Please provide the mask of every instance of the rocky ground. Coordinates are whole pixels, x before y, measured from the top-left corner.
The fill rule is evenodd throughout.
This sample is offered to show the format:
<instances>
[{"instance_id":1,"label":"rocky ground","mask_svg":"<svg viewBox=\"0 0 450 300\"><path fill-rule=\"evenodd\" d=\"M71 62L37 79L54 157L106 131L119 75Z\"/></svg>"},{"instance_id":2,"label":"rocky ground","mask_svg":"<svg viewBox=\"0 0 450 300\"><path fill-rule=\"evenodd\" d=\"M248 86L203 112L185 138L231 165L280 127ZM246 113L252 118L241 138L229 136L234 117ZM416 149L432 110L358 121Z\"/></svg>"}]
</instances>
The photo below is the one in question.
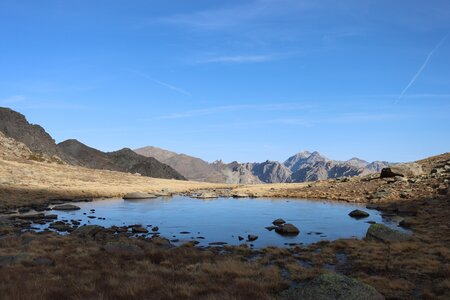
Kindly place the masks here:
<instances>
[{"instance_id":1,"label":"rocky ground","mask_svg":"<svg viewBox=\"0 0 450 300\"><path fill-rule=\"evenodd\" d=\"M272 299L315 299L319 296L338 295L343 299L450 299L450 198L448 190L450 175L450 153L435 157L402 168L394 169L383 178L378 175L300 184L256 185L233 186L146 178L137 175L106 171L99 171L64 165L47 158L36 160L28 150L10 140L4 140L0 147L0 209L3 214L0 220L0 293L2 299ZM59 223L50 216L16 217L8 213L31 209L46 210L51 203L65 205L73 199L122 196L126 193L136 191L151 193L183 193L208 198L220 196L249 197L283 197L339 200L365 203L387 215L401 217L403 226L412 230L411 237L387 230L375 223L364 240L348 239L284 248L269 248L254 250L244 246L236 247L224 246L201 249L190 243L174 248L169 241L157 236L150 238L128 238L128 232L139 231L139 228L101 228L93 226L76 228L76 224ZM35 221L50 223L70 230L71 234L59 235L53 232L35 233L27 230Z\"/></svg>"}]
</instances>

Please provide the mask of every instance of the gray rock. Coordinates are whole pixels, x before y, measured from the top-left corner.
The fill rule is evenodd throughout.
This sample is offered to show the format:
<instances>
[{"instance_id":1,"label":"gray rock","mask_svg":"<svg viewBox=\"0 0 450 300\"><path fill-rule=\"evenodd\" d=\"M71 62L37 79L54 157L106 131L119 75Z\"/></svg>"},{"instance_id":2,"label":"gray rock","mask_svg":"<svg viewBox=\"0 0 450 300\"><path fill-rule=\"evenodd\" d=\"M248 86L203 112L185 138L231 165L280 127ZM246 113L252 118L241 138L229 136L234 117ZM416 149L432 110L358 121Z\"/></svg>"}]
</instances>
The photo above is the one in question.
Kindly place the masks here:
<instances>
[{"instance_id":1,"label":"gray rock","mask_svg":"<svg viewBox=\"0 0 450 300\"><path fill-rule=\"evenodd\" d=\"M374 288L357 280L342 275L334 274L322 274L307 283L285 291L280 294L280 299L287 300L295 300L299 299L306 300L333 300L337 299L348 300L358 300L362 299L367 300L381 300L386 299Z\"/></svg>"},{"instance_id":2,"label":"gray rock","mask_svg":"<svg viewBox=\"0 0 450 300\"><path fill-rule=\"evenodd\" d=\"M66 211L80 210L80 207L76 206L77 205L67 204L62 204L64 205L60 205L53 207L53 210Z\"/></svg>"},{"instance_id":3,"label":"gray rock","mask_svg":"<svg viewBox=\"0 0 450 300\"><path fill-rule=\"evenodd\" d=\"M292 224L288 223L286 223L276 228L275 230L278 234L285 235L298 235L300 232L298 228Z\"/></svg>"},{"instance_id":4,"label":"gray rock","mask_svg":"<svg viewBox=\"0 0 450 300\"><path fill-rule=\"evenodd\" d=\"M157 198L157 196L153 194L146 193L140 192L131 192L133 193L128 193L122 197L126 200L131 200L144 199Z\"/></svg>"},{"instance_id":5,"label":"gray rock","mask_svg":"<svg viewBox=\"0 0 450 300\"><path fill-rule=\"evenodd\" d=\"M372 224L367 231L366 235L366 239L370 239L379 241L387 243L392 242L398 242L410 240L412 238L408 234L400 232L400 231L392 229L382 224Z\"/></svg>"},{"instance_id":6,"label":"gray rock","mask_svg":"<svg viewBox=\"0 0 450 300\"><path fill-rule=\"evenodd\" d=\"M353 218L358 218L356 219L368 217L370 215L367 212L357 209L349 213L349 216Z\"/></svg>"}]
</instances>

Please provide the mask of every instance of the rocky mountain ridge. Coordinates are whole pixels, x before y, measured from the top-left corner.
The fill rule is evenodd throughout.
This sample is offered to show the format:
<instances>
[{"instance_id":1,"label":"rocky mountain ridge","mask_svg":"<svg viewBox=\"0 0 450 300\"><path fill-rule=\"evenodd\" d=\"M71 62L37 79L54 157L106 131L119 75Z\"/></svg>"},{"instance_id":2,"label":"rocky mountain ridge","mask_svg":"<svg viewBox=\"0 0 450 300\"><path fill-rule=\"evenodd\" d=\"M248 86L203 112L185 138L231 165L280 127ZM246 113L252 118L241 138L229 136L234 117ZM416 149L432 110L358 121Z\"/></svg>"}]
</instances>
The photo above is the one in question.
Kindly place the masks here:
<instances>
[{"instance_id":1,"label":"rocky mountain ridge","mask_svg":"<svg viewBox=\"0 0 450 300\"><path fill-rule=\"evenodd\" d=\"M391 165L387 162L377 161L370 163L364 160L357 158L352 158L347 161L336 161L323 156L317 151L312 152L306 151L300 152L290 157L283 163L269 160L259 163L240 163L236 161L227 164L219 160L211 163L202 160L185 154L179 154L159 148L153 147L145 147L134 150L138 153L145 156L152 156L165 163L171 166L187 178L191 180L202 181L208 181L212 173L215 180L210 182L217 182L237 184L282 183L313 181L331 178L348 177L364 175L380 172L382 168ZM194 173L192 168L185 167L191 165L195 162L199 166Z\"/></svg>"}]
</instances>

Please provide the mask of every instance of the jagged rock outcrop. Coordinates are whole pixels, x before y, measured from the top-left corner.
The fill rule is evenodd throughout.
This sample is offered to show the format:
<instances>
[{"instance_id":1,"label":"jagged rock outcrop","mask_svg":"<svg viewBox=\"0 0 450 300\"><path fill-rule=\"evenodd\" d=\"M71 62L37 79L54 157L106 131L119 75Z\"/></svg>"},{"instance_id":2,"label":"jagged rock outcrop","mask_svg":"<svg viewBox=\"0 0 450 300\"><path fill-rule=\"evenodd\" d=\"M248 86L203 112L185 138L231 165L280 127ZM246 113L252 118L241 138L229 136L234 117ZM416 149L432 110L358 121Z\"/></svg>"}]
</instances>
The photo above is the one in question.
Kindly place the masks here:
<instances>
[{"instance_id":1,"label":"jagged rock outcrop","mask_svg":"<svg viewBox=\"0 0 450 300\"><path fill-rule=\"evenodd\" d=\"M94 169L101 169L133 173L138 173L144 176L159 178L186 180L183 176L169 166L160 162L154 158L150 157L145 157L136 153L130 149L126 148L113 152L106 153L87 146L77 140L71 139L58 144L59 150L67 155L75 158L79 163L82 166Z\"/></svg>"},{"instance_id":2,"label":"jagged rock outcrop","mask_svg":"<svg viewBox=\"0 0 450 300\"><path fill-rule=\"evenodd\" d=\"M44 128L38 125L30 124L25 117L25 116L11 109L0 107L0 130L4 135L22 143L26 145L30 150L36 154L43 154L52 157L59 158L71 164L76 164L76 161L71 157L66 155L59 150L54 140L44 129Z\"/></svg>"}]
</instances>

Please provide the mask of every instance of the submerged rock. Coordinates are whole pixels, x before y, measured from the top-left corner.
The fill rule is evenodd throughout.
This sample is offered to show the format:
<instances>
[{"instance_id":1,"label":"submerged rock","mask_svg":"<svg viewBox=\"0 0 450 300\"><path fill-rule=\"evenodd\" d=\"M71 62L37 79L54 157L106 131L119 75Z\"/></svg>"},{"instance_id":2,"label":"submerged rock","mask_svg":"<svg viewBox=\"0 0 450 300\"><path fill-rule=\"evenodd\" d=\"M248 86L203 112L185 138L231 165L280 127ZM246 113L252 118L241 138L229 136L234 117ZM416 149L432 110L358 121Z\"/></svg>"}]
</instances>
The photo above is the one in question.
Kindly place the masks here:
<instances>
[{"instance_id":1,"label":"submerged rock","mask_svg":"<svg viewBox=\"0 0 450 300\"><path fill-rule=\"evenodd\" d=\"M151 198L157 198L157 196L153 194L146 193L140 192L131 192L133 193L128 193L125 195L123 197L124 200L148 199Z\"/></svg>"},{"instance_id":2,"label":"submerged rock","mask_svg":"<svg viewBox=\"0 0 450 300\"><path fill-rule=\"evenodd\" d=\"M368 214L367 212L357 209L349 213L349 215L350 217L359 219L360 218L364 218L369 216L369 212Z\"/></svg>"},{"instance_id":3,"label":"submerged rock","mask_svg":"<svg viewBox=\"0 0 450 300\"><path fill-rule=\"evenodd\" d=\"M273 224L276 225L281 225L285 223L286 223L286 221L280 218L275 220L271 223Z\"/></svg>"},{"instance_id":4,"label":"submerged rock","mask_svg":"<svg viewBox=\"0 0 450 300\"><path fill-rule=\"evenodd\" d=\"M248 241L252 242L253 241L257 240L258 238L258 236L256 235L250 235L252 234L248 235Z\"/></svg>"},{"instance_id":5,"label":"submerged rock","mask_svg":"<svg viewBox=\"0 0 450 300\"><path fill-rule=\"evenodd\" d=\"M53 210L66 211L80 210L80 207L76 206L77 205L67 204L62 204L64 205L60 205L53 207Z\"/></svg>"},{"instance_id":6,"label":"submerged rock","mask_svg":"<svg viewBox=\"0 0 450 300\"><path fill-rule=\"evenodd\" d=\"M395 230L390 228L385 225L376 223L370 226L366 234L366 238L369 239L377 240L383 242L397 242L410 240L412 238L408 234L400 232L401 231Z\"/></svg>"},{"instance_id":7,"label":"submerged rock","mask_svg":"<svg viewBox=\"0 0 450 300\"><path fill-rule=\"evenodd\" d=\"M317 277L303 285L300 285L292 289L287 290L281 293L280 299L287 300L301 299L304 300L330 300L334 299L357 300L361 299L368 300L381 300L386 299L376 289L371 286L349 277L332 273L334 274L323 274Z\"/></svg>"},{"instance_id":8,"label":"submerged rock","mask_svg":"<svg viewBox=\"0 0 450 300\"><path fill-rule=\"evenodd\" d=\"M288 223L286 223L282 225L277 227L275 230L278 234L285 235L298 235L300 232L298 228L292 224Z\"/></svg>"}]
</instances>

